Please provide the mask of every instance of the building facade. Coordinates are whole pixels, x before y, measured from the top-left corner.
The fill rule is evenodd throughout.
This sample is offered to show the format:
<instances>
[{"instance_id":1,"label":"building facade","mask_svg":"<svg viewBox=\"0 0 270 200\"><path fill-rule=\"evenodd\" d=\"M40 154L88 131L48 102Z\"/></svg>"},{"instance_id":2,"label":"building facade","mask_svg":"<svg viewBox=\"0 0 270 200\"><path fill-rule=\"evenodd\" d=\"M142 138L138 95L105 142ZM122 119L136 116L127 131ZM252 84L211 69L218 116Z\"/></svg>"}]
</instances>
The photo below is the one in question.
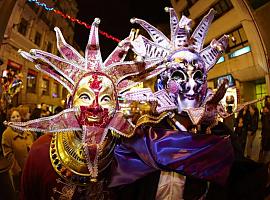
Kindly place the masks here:
<instances>
[{"instance_id":1,"label":"building facade","mask_svg":"<svg viewBox=\"0 0 270 200\"><path fill-rule=\"evenodd\" d=\"M257 3L253 0L246 1L244 0L170 0L173 6L179 16L184 15L192 19L195 27L199 23L203 16L205 16L211 8L215 9L217 13L210 28L205 42L205 46L209 44L213 38L218 38L225 34L230 35L229 45L227 50L215 66L210 72L208 76L208 83L211 88L216 88L220 79L226 77L230 79L232 87L236 88L238 101L240 103L256 99L261 97L269 93L270 86L269 81L269 45L267 50L267 44L270 45L269 26L262 18L270 12L270 2L262 0ZM268 23L269 24L270 17L267 15ZM267 27L268 31L268 36L265 29Z\"/></svg>"},{"instance_id":2,"label":"building facade","mask_svg":"<svg viewBox=\"0 0 270 200\"><path fill-rule=\"evenodd\" d=\"M32 2L29 2L25 0L17 0L8 21L7 27L5 31L4 38L0 47L0 57L3 63L0 67L1 75L6 70L11 70L17 73L21 72L23 75L23 87L20 92L15 98L16 104L22 104L37 105L43 102L51 106L52 111L54 106L63 105L67 95L67 91L57 82L52 79L48 76L36 70L33 64L20 56L17 51L20 49L27 51L31 49L40 49L54 54L59 55L56 44L56 39L54 29L55 25L60 28L67 42L74 46L73 38L74 36L74 24L70 20L66 19L52 11L48 11ZM42 1L47 5L70 15L76 17L78 10L76 0L59 1L47 0Z\"/></svg>"}]
</instances>

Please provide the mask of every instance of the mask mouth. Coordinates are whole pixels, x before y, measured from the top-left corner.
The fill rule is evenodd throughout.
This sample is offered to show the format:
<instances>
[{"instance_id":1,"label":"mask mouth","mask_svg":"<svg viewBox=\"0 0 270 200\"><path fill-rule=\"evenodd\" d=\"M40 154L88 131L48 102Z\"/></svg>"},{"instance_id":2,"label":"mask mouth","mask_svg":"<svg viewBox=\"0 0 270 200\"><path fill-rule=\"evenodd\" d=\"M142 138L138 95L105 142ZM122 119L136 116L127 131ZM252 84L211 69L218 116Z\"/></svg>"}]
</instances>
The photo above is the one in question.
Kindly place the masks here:
<instances>
[{"instance_id":1,"label":"mask mouth","mask_svg":"<svg viewBox=\"0 0 270 200\"><path fill-rule=\"evenodd\" d=\"M92 116L87 117L88 122L99 122L101 119L102 118L97 115L90 115Z\"/></svg>"},{"instance_id":2,"label":"mask mouth","mask_svg":"<svg viewBox=\"0 0 270 200\"><path fill-rule=\"evenodd\" d=\"M188 95L190 94L184 94L183 96L189 100L195 100L198 95L199 94Z\"/></svg>"}]
</instances>

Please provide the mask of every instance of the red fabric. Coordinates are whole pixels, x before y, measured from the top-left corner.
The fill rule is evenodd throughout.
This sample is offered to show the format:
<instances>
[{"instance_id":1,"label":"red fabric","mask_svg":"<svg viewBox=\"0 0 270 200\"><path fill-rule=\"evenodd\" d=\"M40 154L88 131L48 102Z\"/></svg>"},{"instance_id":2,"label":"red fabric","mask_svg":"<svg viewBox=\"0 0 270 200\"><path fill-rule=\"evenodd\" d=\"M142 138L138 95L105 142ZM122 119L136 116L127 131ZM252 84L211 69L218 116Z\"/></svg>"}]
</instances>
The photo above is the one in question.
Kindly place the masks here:
<instances>
[{"instance_id":1,"label":"red fabric","mask_svg":"<svg viewBox=\"0 0 270 200\"><path fill-rule=\"evenodd\" d=\"M21 181L21 189L20 200L45 200L52 199L49 197L53 196L52 192L53 192L52 188L56 187L56 178L58 177L51 164L49 156L49 149L50 143L52 136L51 134L46 134L42 136L36 141L35 141L31 148L23 173Z\"/></svg>"}]
</instances>

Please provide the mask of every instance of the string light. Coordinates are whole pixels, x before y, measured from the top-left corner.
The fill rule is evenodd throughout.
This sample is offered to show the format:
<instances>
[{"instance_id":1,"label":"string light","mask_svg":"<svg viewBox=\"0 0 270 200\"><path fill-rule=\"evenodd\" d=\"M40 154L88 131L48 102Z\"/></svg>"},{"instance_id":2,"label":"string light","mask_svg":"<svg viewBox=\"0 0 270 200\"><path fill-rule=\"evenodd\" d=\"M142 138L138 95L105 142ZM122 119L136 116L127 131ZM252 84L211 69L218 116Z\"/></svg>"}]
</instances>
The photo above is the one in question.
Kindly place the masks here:
<instances>
[{"instance_id":1,"label":"string light","mask_svg":"<svg viewBox=\"0 0 270 200\"><path fill-rule=\"evenodd\" d=\"M88 29L92 28L91 27L91 25L89 25L89 24L78 19L67 14L65 14L59 10L57 10L53 8L49 8L45 3L41 3L36 0L28 0L28 2L32 3L32 2L38 5L39 6L43 7L44 9L48 11L52 11L57 14L62 16L63 18L68 19L73 22L86 27ZM113 36L108 33L101 30L99 30L99 33L107 38L112 40L118 43L121 41L121 40Z\"/></svg>"},{"instance_id":2,"label":"string light","mask_svg":"<svg viewBox=\"0 0 270 200\"><path fill-rule=\"evenodd\" d=\"M28 0L28 2L32 2L36 4L37 4L37 5L42 7L48 11L51 11L55 9L53 8L46 7L48 6L44 3L41 3L36 0Z\"/></svg>"}]
</instances>

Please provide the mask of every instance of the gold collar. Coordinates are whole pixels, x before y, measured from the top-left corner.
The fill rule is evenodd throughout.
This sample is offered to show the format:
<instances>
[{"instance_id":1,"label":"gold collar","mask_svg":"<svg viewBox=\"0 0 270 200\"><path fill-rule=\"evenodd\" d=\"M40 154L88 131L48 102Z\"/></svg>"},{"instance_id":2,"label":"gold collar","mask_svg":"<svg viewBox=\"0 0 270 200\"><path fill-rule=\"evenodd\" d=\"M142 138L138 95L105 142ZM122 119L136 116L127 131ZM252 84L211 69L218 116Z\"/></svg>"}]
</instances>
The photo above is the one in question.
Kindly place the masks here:
<instances>
[{"instance_id":1,"label":"gold collar","mask_svg":"<svg viewBox=\"0 0 270 200\"><path fill-rule=\"evenodd\" d=\"M70 131L72 132L62 132L54 133L51 141L50 148L50 156L51 162L53 167L60 177L61 177L67 181L79 185L86 185L90 183L91 179L89 171L87 165L87 163L83 149L83 145L80 137L80 133ZM113 157L113 150L116 140L111 134L108 134L109 139L105 149L104 148L100 157L98 165L99 167L99 172L103 172L111 162Z\"/></svg>"}]
</instances>

